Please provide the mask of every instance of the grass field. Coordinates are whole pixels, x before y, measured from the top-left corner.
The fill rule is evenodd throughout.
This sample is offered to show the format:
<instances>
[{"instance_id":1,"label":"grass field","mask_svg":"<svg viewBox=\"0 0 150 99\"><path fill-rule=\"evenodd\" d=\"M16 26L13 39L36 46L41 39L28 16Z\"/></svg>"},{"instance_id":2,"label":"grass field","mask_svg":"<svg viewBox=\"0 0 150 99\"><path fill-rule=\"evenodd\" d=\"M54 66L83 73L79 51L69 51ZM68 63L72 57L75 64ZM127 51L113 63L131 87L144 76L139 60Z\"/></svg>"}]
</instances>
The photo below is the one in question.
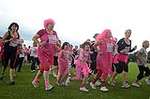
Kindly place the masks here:
<instances>
[{"instance_id":1,"label":"grass field","mask_svg":"<svg viewBox=\"0 0 150 99\"><path fill-rule=\"evenodd\" d=\"M40 83L40 87L36 89L32 86L31 82L35 73L31 73L30 68L30 66L24 66L22 69L22 71L17 73L16 84L14 85L8 85L8 82L9 80L7 75L6 78L4 80L0 81L0 99L150 99L150 86L146 85L146 84L143 79L142 83L143 83L141 87L139 88L132 87L128 89L122 89L121 87L122 81L121 83L121 78L120 74L119 77L117 79L117 86L113 87L109 86L109 92L104 93L99 90L98 88L95 90L91 89L88 85L89 89L89 91L88 93L79 91L79 81L72 81L68 87L60 87L55 84L56 79L51 76L50 79L52 83L55 87L51 92L46 92L44 91L44 87L43 78ZM129 82L130 82L136 79L136 74L137 76L138 70L136 64L132 63L130 63L129 66ZM6 74L8 75L8 73Z\"/></svg>"}]
</instances>

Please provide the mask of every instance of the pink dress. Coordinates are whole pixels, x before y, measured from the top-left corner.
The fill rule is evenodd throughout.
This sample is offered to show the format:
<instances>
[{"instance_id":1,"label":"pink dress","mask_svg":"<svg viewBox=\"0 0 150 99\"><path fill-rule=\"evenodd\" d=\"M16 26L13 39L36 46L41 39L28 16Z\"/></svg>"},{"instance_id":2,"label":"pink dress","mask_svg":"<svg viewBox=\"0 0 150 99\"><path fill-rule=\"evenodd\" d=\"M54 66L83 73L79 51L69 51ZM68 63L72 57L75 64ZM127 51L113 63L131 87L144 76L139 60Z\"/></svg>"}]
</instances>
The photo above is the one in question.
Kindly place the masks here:
<instances>
[{"instance_id":1,"label":"pink dress","mask_svg":"<svg viewBox=\"0 0 150 99\"><path fill-rule=\"evenodd\" d=\"M101 42L103 43L99 45L100 51L98 53L96 63L97 61L97 68L96 66L97 70L99 70L103 73L101 74L106 74L107 75L112 73L112 61L113 57L112 52L113 46L110 41L110 43L107 42L107 43L104 41Z\"/></svg>"},{"instance_id":2,"label":"pink dress","mask_svg":"<svg viewBox=\"0 0 150 99\"><path fill-rule=\"evenodd\" d=\"M69 58L69 51L61 50L58 55L58 73L61 75L67 75L68 74L68 70Z\"/></svg>"},{"instance_id":3,"label":"pink dress","mask_svg":"<svg viewBox=\"0 0 150 99\"><path fill-rule=\"evenodd\" d=\"M58 40L58 39L57 35L55 31L51 31L54 33L51 35L49 35L45 29L40 30L37 34L40 36L40 42L44 43L42 45L38 47L38 56L40 63L40 70L43 71L50 71L48 70L52 67L51 66L53 63L54 57L53 59L54 53L55 45Z\"/></svg>"},{"instance_id":4,"label":"pink dress","mask_svg":"<svg viewBox=\"0 0 150 99\"><path fill-rule=\"evenodd\" d=\"M111 75L112 73L112 68L113 56L113 52L115 48L115 43L116 41L113 37L111 33L111 30L107 29L105 29L102 33L97 36L96 37L96 41L100 42L100 44L98 46L99 50L100 49L98 53L96 62L97 62L96 66L97 70L97 73L100 74L100 79L105 81L107 79L108 75Z\"/></svg>"},{"instance_id":5,"label":"pink dress","mask_svg":"<svg viewBox=\"0 0 150 99\"><path fill-rule=\"evenodd\" d=\"M78 58L75 62L76 66L76 76L78 80L79 78L79 80L83 78L84 77L88 77L89 73L91 72L88 66L87 62L89 61L90 55L89 51L85 51L82 49L81 48L80 53Z\"/></svg>"}]
</instances>

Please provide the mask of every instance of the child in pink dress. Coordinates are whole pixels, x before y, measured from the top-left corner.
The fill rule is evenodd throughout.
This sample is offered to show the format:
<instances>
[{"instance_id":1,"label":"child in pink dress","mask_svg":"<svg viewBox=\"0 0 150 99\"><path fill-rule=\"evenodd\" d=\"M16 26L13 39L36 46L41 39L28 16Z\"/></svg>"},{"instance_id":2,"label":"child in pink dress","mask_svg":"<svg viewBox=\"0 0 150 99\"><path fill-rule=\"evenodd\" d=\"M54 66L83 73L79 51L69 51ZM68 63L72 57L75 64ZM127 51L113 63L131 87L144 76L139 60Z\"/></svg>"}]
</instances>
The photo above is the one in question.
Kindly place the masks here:
<instances>
[{"instance_id":1,"label":"child in pink dress","mask_svg":"<svg viewBox=\"0 0 150 99\"><path fill-rule=\"evenodd\" d=\"M99 52L98 50L97 58L96 63L97 61L96 69L97 67L97 76L95 80L94 78L94 81L90 83L91 87L94 89L95 89L94 85L95 83L98 79L101 80L101 84L102 82L100 90L104 92L108 91L108 89L106 87L106 81L108 77L108 75L111 75L112 73L112 61L113 57L112 53L114 49L114 40L111 33L111 30L107 29L106 28L103 32L96 37L96 40L97 44L96 42L95 46L98 46Z\"/></svg>"},{"instance_id":2,"label":"child in pink dress","mask_svg":"<svg viewBox=\"0 0 150 99\"><path fill-rule=\"evenodd\" d=\"M60 85L66 85L67 87L67 83L65 83L66 80L68 76L68 71L69 73L68 69L69 70L68 66L69 62L69 46L70 46L68 42L64 42L62 46L62 48L58 55L58 69L57 84Z\"/></svg>"},{"instance_id":3,"label":"child in pink dress","mask_svg":"<svg viewBox=\"0 0 150 99\"><path fill-rule=\"evenodd\" d=\"M84 91L88 92L88 90L85 86L85 83L88 76L89 76L90 70L87 63L90 63L90 47L88 42L85 42L81 47L80 53L78 58L75 62L76 66L76 76L78 80L81 80L80 89L80 91Z\"/></svg>"},{"instance_id":4,"label":"child in pink dress","mask_svg":"<svg viewBox=\"0 0 150 99\"><path fill-rule=\"evenodd\" d=\"M34 87L38 87L40 75L43 74L45 85L45 90L48 91L54 88L53 87L50 83L49 85L49 70L51 67L53 63L54 50L57 43L58 43L58 39L57 34L53 29L55 23L52 19L48 19L44 21L44 28L46 29L42 29L33 37L33 41L38 44L38 56L40 63L40 69L32 82L32 85L33 83Z\"/></svg>"}]
</instances>

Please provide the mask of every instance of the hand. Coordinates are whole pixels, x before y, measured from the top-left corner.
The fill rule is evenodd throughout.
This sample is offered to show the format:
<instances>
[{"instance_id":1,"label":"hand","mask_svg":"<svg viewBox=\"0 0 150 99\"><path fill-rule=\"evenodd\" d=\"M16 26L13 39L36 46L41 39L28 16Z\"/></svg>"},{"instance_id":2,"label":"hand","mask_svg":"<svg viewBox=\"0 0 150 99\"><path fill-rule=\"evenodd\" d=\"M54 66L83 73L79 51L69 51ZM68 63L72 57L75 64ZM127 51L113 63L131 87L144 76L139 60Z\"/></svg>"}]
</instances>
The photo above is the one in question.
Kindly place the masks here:
<instances>
[{"instance_id":1,"label":"hand","mask_svg":"<svg viewBox=\"0 0 150 99\"><path fill-rule=\"evenodd\" d=\"M12 38L8 40L4 40L5 43L12 41L13 39Z\"/></svg>"},{"instance_id":2,"label":"hand","mask_svg":"<svg viewBox=\"0 0 150 99\"><path fill-rule=\"evenodd\" d=\"M136 47L135 45L133 49L136 50L137 49L137 45Z\"/></svg>"},{"instance_id":3,"label":"hand","mask_svg":"<svg viewBox=\"0 0 150 99\"><path fill-rule=\"evenodd\" d=\"M43 41L37 44L40 46L44 46L48 43L45 41Z\"/></svg>"}]
</instances>

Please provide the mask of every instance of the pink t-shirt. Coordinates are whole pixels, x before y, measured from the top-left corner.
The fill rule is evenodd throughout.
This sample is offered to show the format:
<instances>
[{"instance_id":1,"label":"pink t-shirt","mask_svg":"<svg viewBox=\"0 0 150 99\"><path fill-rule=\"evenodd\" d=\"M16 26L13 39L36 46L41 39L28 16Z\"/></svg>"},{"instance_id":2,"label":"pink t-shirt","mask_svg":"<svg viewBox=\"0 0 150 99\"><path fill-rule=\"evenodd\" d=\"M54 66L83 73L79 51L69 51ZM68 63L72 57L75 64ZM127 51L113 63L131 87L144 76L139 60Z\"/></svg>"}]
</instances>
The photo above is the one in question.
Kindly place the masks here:
<instances>
[{"instance_id":1,"label":"pink t-shirt","mask_svg":"<svg viewBox=\"0 0 150 99\"><path fill-rule=\"evenodd\" d=\"M90 56L90 52L89 51L85 51L82 49L81 48L80 53L78 59L83 62L85 62L89 61Z\"/></svg>"},{"instance_id":2,"label":"pink t-shirt","mask_svg":"<svg viewBox=\"0 0 150 99\"><path fill-rule=\"evenodd\" d=\"M37 33L40 37L41 42L43 42L43 41L50 44L56 44L58 41L59 40L56 32L55 31L51 31L53 32L50 36L45 29L43 29L37 32Z\"/></svg>"}]
</instances>

